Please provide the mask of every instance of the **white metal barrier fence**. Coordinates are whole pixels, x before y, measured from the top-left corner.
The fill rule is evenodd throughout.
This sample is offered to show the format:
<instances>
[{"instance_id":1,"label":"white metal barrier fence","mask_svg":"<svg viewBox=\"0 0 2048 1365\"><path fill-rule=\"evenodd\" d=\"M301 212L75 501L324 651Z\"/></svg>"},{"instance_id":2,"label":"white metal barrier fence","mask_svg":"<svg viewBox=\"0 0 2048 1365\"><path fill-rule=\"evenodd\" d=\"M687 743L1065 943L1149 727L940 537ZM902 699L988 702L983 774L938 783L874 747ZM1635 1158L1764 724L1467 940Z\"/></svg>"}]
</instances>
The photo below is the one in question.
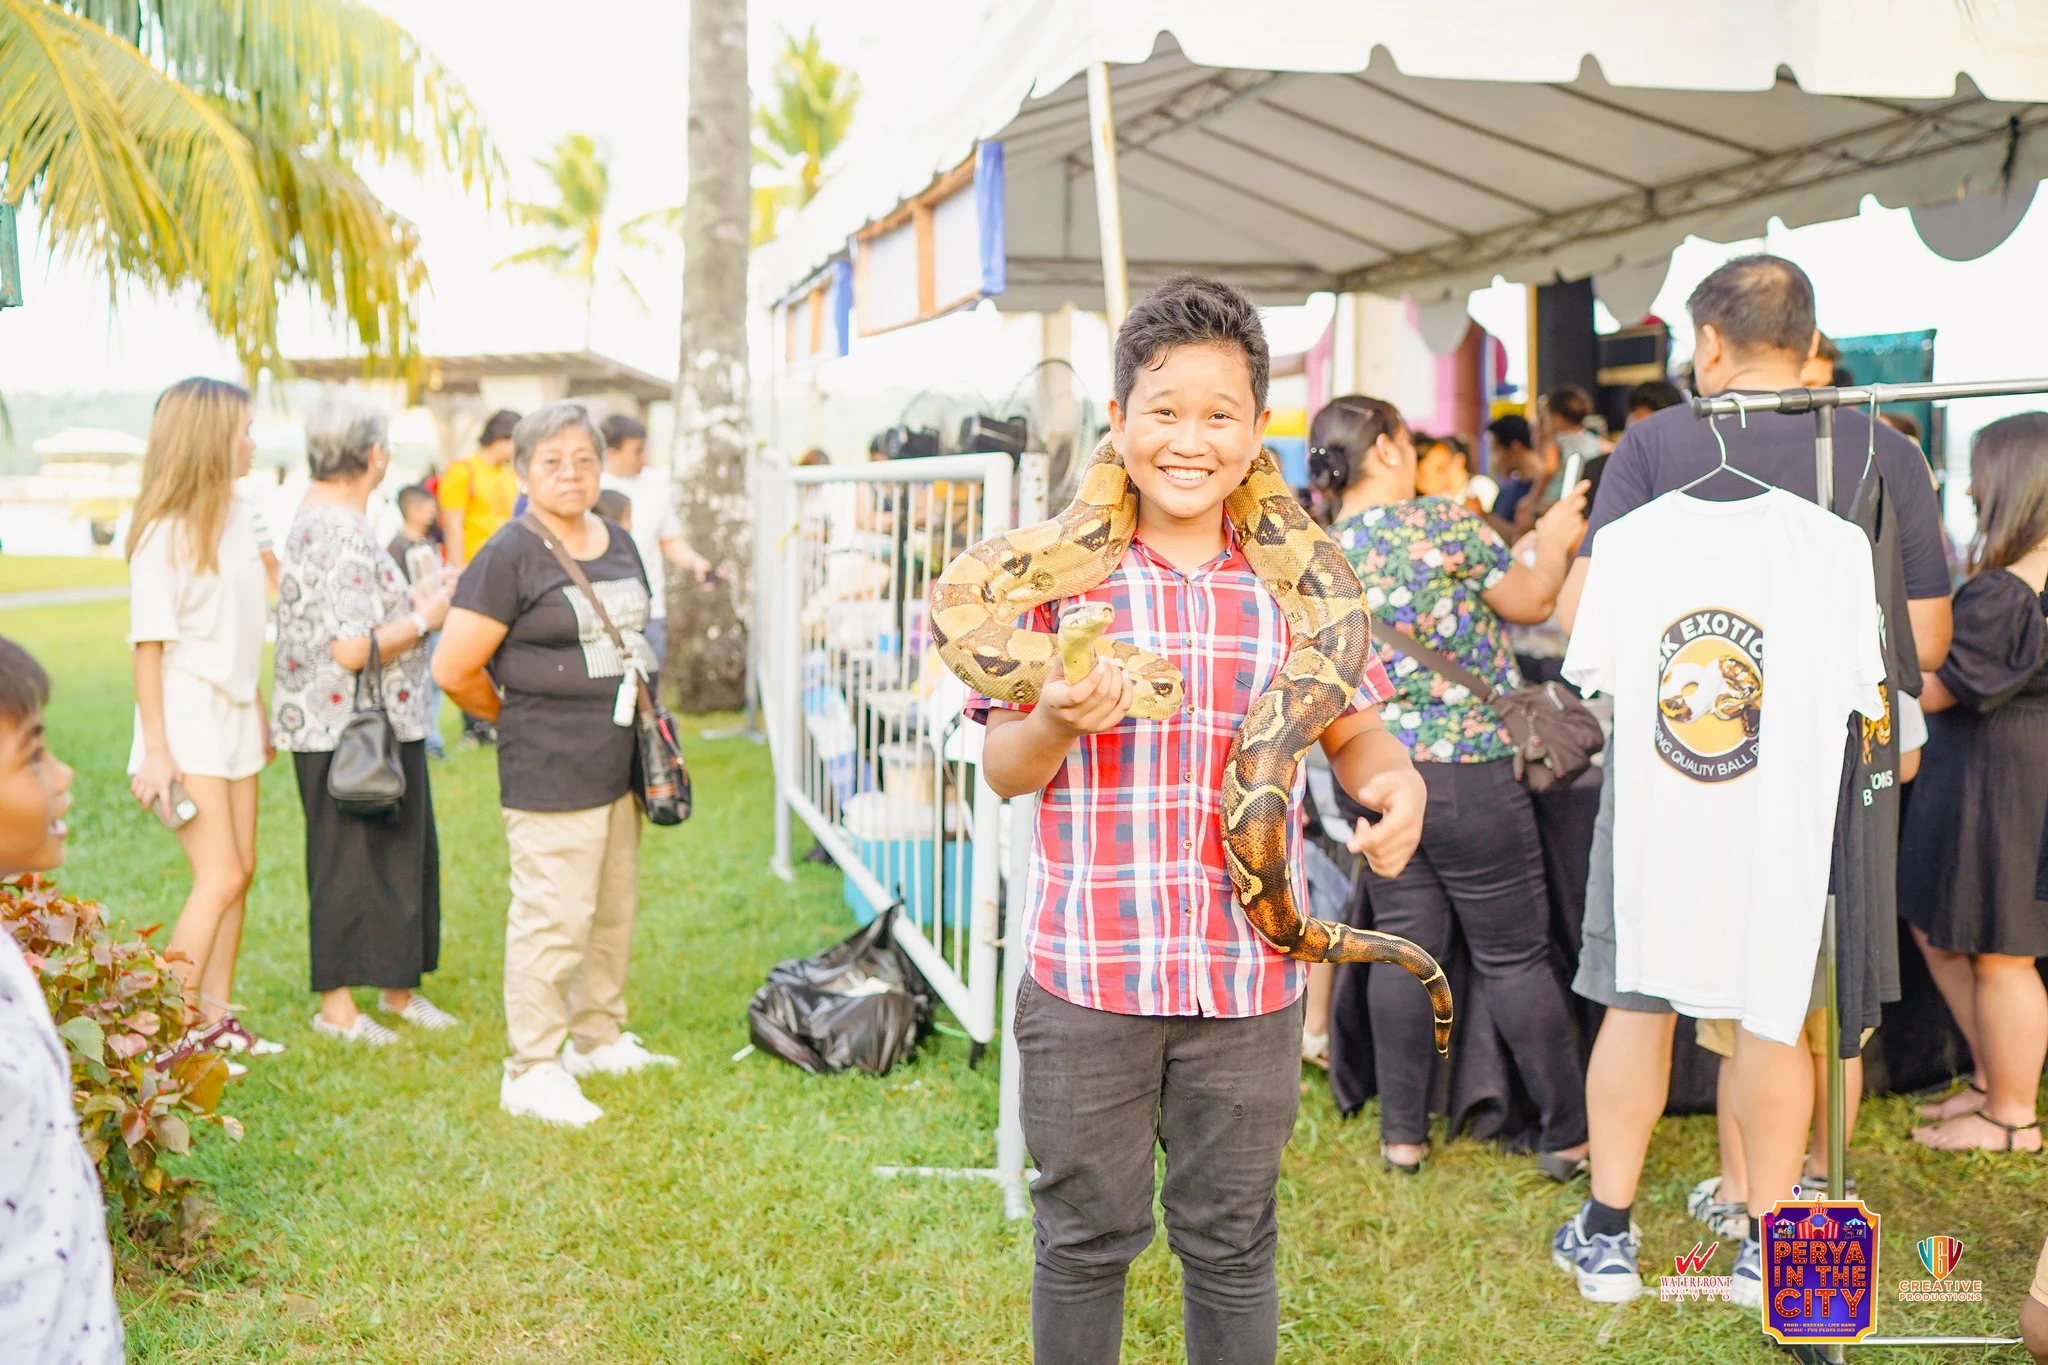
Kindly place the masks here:
<instances>
[{"instance_id":1,"label":"white metal barrier fence","mask_svg":"<svg viewBox=\"0 0 2048 1365\"><path fill-rule=\"evenodd\" d=\"M980 777L981 728L963 718L968 691L939 661L931 645L926 603L929 584L964 548L1016 524L1020 488L1008 455L974 454L856 465L757 466L758 688L775 766L775 872L792 877L792 816L799 818L844 872L848 905L862 921L895 908L894 936L978 1048L994 1040L1002 1006L1001 1116L995 1170L962 1172L891 1168L889 1173L987 1175L1003 1181L1011 1215L1024 1212L1022 1138L1016 1122L1016 1057L1007 1037L1021 951L999 964L1007 900L1021 894L1034 802L1002 802ZM1044 457L1025 456L1021 509L1031 520L1044 515Z\"/></svg>"}]
</instances>

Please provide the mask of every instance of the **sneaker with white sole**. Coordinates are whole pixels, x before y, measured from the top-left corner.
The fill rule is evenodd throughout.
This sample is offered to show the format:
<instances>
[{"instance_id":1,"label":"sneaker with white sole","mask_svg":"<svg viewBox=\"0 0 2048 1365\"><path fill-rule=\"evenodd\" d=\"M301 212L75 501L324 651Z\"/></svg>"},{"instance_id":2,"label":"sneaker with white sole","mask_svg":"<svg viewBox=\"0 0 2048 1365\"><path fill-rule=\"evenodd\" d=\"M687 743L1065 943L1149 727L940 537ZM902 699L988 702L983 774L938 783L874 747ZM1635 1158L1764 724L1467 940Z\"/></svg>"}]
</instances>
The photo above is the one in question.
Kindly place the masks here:
<instances>
[{"instance_id":1,"label":"sneaker with white sole","mask_svg":"<svg viewBox=\"0 0 2048 1365\"><path fill-rule=\"evenodd\" d=\"M1573 1274L1582 1297L1594 1303L1626 1303L1641 1293L1643 1288L1639 1273L1640 1229L1632 1223L1626 1234L1590 1234L1586 1229L1587 1204L1554 1235L1551 1258L1555 1267Z\"/></svg>"},{"instance_id":2,"label":"sneaker with white sole","mask_svg":"<svg viewBox=\"0 0 2048 1365\"><path fill-rule=\"evenodd\" d=\"M378 1004L379 1011L403 1019L410 1024L428 1031L444 1031L459 1027L461 1021L432 1003L424 995L414 992L402 1010L392 1011L385 1007L380 997Z\"/></svg>"},{"instance_id":3,"label":"sneaker with white sole","mask_svg":"<svg viewBox=\"0 0 2048 1365\"><path fill-rule=\"evenodd\" d=\"M586 1052L580 1051L572 1038L565 1043L561 1059L563 1067L571 1077L595 1074L627 1074L655 1066L675 1066L678 1058L649 1051L635 1034L624 1031L614 1042Z\"/></svg>"},{"instance_id":4,"label":"sneaker with white sole","mask_svg":"<svg viewBox=\"0 0 2048 1365\"><path fill-rule=\"evenodd\" d=\"M501 1080L500 1106L506 1113L572 1127L582 1127L602 1117L603 1110L583 1096L575 1079L559 1063L551 1061L534 1066L516 1077L508 1075Z\"/></svg>"},{"instance_id":5,"label":"sneaker with white sole","mask_svg":"<svg viewBox=\"0 0 2048 1365\"><path fill-rule=\"evenodd\" d=\"M311 1023L315 1033L346 1043L372 1047L384 1047L399 1041L397 1034L368 1015L359 1013L351 1025L345 1027L335 1024L316 1014Z\"/></svg>"},{"instance_id":6,"label":"sneaker with white sole","mask_svg":"<svg viewBox=\"0 0 2048 1365\"><path fill-rule=\"evenodd\" d=\"M1753 1312L1761 1306L1763 1290L1760 1241L1745 1236L1740 1245L1733 1268L1731 1280L1731 1301L1739 1307Z\"/></svg>"},{"instance_id":7,"label":"sneaker with white sole","mask_svg":"<svg viewBox=\"0 0 2048 1365\"><path fill-rule=\"evenodd\" d=\"M1722 1177L1716 1175L1700 1182L1689 1193L1686 1204L1688 1215L1705 1225L1721 1240L1738 1241L1748 1234L1748 1212L1745 1204L1720 1201L1718 1197Z\"/></svg>"}]
</instances>

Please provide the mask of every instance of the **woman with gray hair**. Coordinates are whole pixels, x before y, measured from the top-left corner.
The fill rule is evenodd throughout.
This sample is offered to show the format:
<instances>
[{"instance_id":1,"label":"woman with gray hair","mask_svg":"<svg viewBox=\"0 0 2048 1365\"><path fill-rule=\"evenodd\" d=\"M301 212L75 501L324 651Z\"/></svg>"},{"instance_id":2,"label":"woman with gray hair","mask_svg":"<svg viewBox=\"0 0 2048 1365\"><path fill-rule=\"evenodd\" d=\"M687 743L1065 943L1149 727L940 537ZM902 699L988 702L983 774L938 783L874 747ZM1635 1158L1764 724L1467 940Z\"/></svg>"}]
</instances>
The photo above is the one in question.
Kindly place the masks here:
<instances>
[{"instance_id":1,"label":"woman with gray hair","mask_svg":"<svg viewBox=\"0 0 2048 1365\"><path fill-rule=\"evenodd\" d=\"M497 722L500 793L511 865L504 994L510 1050L501 1084L501 1108L510 1113L578 1127L602 1117L577 1084L580 1075L632 1072L676 1060L651 1053L625 1028L624 990L637 897L638 816L632 792L635 733L631 699L638 677L653 677L654 659L643 638L651 597L642 562L630 534L592 513L600 492L605 438L582 405L563 401L533 412L515 427L513 465L528 490L529 512L492 534L465 568L433 662L433 677L464 711ZM559 553L574 561L588 588L565 569Z\"/></svg>"},{"instance_id":2,"label":"woman with gray hair","mask_svg":"<svg viewBox=\"0 0 2048 1365\"><path fill-rule=\"evenodd\" d=\"M351 988L378 986L381 1010L429 1031L453 1027L457 1021L417 992L421 976L437 968L439 941L438 850L424 745L427 651L420 644L446 617L451 599L446 583L432 578L409 586L364 517L367 499L390 465L386 419L375 409L341 395L324 401L306 421L311 485L286 537L280 562L271 728L278 748L292 752L304 812L312 987L321 996L314 1031L345 1042L379 1047L396 1040L392 1030L358 1010ZM354 711L359 687L380 697L398 743L407 787L398 809L384 817L364 817L342 812L328 792L328 771L338 739ZM375 678L363 678L374 639L380 666Z\"/></svg>"}]
</instances>

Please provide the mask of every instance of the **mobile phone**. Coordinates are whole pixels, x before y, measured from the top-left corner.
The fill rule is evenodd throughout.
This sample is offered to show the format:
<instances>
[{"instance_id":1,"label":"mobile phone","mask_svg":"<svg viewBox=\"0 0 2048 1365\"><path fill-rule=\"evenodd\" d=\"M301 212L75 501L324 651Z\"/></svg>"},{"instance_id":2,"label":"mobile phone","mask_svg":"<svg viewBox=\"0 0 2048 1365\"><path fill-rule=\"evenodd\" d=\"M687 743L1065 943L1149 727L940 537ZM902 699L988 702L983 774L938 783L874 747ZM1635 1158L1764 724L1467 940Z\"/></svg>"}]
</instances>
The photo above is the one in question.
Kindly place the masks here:
<instances>
[{"instance_id":1,"label":"mobile phone","mask_svg":"<svg viewBox=\"0 0 2048 1365\"><path fill-rule=\"evenodd\" d=\"M437 581L441 563L438 552L431 542L423 542L409 548L406 552L404 565L408 581L414 583Z\"/></svg>"},{"instance_id":2,"label":"mobile phone","mask_svg":"<svg viewBox=\"0 0 2048 1365\"><path fill-rule=\"evenodd\" d=\"M167 829L175 831L181 828L197 815L198 807L178 780L174 779L169 784L166 793L160 794L152 809Z\"/></svg>"},{"instance_id":3,"label":"mobile phone","mask_svg":"<svg viewBox=\"0 0 2048 1365\"><path fill-rule=\"evenodd\" d=\"M1581 454L1574 452L1563 457L1560 472L1545 489L1541 501L1545 507L1563 499L1581 480L1585 460Z\"/></svg>"}]
</instances>

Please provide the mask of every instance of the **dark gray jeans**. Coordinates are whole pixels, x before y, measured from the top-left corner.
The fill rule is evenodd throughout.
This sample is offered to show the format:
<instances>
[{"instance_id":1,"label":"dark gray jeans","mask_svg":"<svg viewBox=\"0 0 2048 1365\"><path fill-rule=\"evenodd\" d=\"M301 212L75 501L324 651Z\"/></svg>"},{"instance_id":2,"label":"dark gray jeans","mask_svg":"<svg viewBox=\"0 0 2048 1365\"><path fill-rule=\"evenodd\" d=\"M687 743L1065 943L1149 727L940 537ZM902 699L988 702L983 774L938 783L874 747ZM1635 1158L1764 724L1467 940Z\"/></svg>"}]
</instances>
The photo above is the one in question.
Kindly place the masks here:
<instances>
[{"instance_id":1,"label":"dark gray jeans","mask_svg":"<svg viewBox=\"0 0 2048 1365\"><path fill-rule=\"evenodd\" d=\"M1276 1190L1281 1155L1294 1127L1299 1101L1301 1002L1269 1015L1235 1019L1122 1015L1078 1006L1049 993L1027 975L1016 1008L1015 1031L1021 1055L1021 1118L1028 1147L1040 1174L1033 1187L1035 1241L1032 1322L1036 1365L1111 1365L1119 1359L1126 1270L1153 1238L1155 1145L1167 1153L1162 1201L1170 1246L1181 1262L1187 1359L1194 1365L1270 1365L1277 1353Z\"/></svg>"}]
</instances>

